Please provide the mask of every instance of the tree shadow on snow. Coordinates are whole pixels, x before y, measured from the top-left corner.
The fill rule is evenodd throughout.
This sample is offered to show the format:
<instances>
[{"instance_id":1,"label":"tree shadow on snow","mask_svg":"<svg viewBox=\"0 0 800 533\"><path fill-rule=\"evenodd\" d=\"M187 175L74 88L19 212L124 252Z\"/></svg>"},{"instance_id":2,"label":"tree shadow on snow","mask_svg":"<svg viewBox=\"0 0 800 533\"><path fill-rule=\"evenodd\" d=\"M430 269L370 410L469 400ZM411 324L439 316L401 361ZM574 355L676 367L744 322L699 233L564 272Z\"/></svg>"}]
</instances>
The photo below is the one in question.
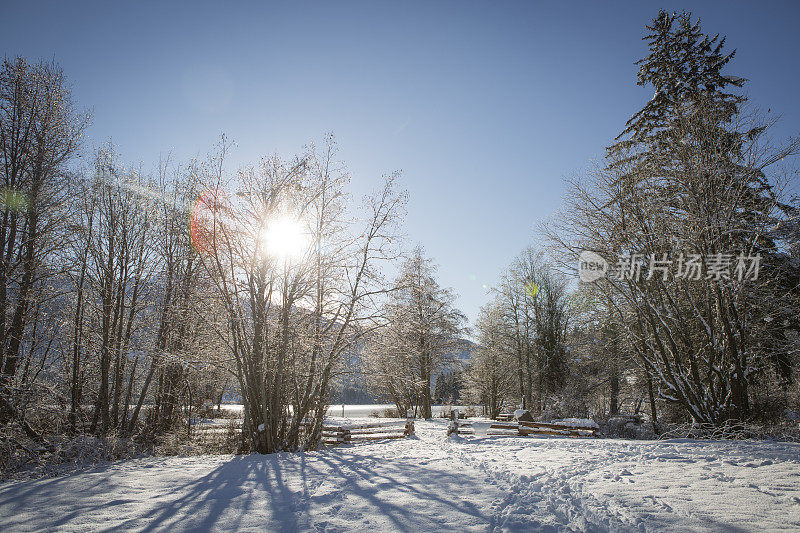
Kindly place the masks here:
<instances>
[{"instance_id":1,"label":"tree shadow on snow","mask_svg":"<svg viewBox=\"0 0 800 533\"><path fill-rule=\"evenodd\" d=\"M472 501L487 490L482 480L421 464L413 459L380 459L361 455L342 449L311 453L239 456L226 460L200 477L186 481L196 463L183 473L179 462L163 461L165 467L120 463L108 467L75 473L61 478L23 482L0 488L0 508L10 517L16 513L20 518L3 522L12 528L43 527L48 529L91 528L96 530L179 531L258 529L293 531L358 527L366 521L380 529L412 531L486 525L490 524L489 507L479 508ZM36 520L26 524L24 516Z\"/></svg>"}]
</instances>

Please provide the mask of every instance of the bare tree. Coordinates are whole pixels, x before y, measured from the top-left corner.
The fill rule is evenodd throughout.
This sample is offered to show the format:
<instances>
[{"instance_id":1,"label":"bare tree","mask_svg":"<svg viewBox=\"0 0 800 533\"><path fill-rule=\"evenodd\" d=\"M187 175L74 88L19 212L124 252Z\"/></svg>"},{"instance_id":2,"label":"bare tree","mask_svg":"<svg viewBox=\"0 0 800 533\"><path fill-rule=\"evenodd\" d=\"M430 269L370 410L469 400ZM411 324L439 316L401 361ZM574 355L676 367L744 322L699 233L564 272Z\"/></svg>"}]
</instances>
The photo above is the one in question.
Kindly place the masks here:
<instances>
[{"instance_id":1,"label":"bare tree","mask_svg":"<svg viewBox=\"0 0 800 533\"><path fill-rule=\"evenodd\" d=\"M97 351L99 378L91 430L104 434L110 429L122 426L122 415L128 410L122 407L122 400L127 397L125 381L129 350L143 307L142 302L152 270L151 248L147 246L152 236L150 203L139 194L141 176L120 166L112 149L98 150L90 188L87 192L95 197L86 204L96 210L86 213L82 234L85 238L88 264L79 263L83 276L88 276L90 291L88 303L94 314L90 330L94 337L90 341ZM81 308L79 317L85 313Z\"/></svg>"},{"instance_id":2,"label":"bare tree","mask_svg":"<svg viewBox=\"0 0 800 533\"><path fill-rule=\"evenodd\" d=\"M496 298L481 310L481 314L476 324L479 338L479 347L471 358L466 376L467 397L470 401L483 405L485 414L495 419L499 413L517 398L514 373L508 371L516 365L514 346L509 346L509 337L504 334L505 325L502 308Z\"/></svg>"},{"instance_id":3,"label":"bare tree","mask_svg":"<svg viewBox=\"0 0 800 533\"><path fill-rule=\"evenodd\" d=\"M154 317L153 338L146 351L150 359L128 427L129 432L133 430L154 378L156 379L156 388L153 394L153 408L150 416L153 429L159 432L168 429L175 423L186 387L186 372L191 362L200 360L211 342L209 330L200 326L204 319L199 310L207 301L203 298L201 273L202 267L186 226L186 220L198 195L198 174L195 166L170 169L169 161L160 164L155 208L153 216L154 260L156 270L153 276L153 283L157 289L157 296L153 300L157 311Z\"/></svg>"},{"instance_id":4,"label":"bare tree","mask_svg":"<svg viewBox=\"0 0 800 533\"><path fill-rule=\"evenodd\" d=\"M389 331L384 339L391 344L380 347L378 368L382 370L386 385L398 407L405 407L411 389L413 393L413 408L419 408L422 417L431 419L431 377L447 362L446 358L457 346L458 336L465 331L463 325L465 318L453 305L455 296L451 290L441 287L435 277L436 268L431 259L425 257L422 247L417 246L402 267L402 271L396 282L396 290L391 294L386 313Z\"/></svg>"},{"instance_id":5,"label":"bare tree","mask_svg":"<svg viewBox=\"0 0 800 533\"><path fill-rule=\"evenodd\" d=\"M3 200L0 232L0 366L0 425L4 425L20 413L13 404L11 393L32 308L37 285L50 270L42 268L61 219L54 215L64 189L66 173L65 165L75 155L87 118L74 110L70 92L61 69L53 63L30 64L23 58L4 60L0 77L0 147L2 160Z\"/></svg>"},{"instance_id":6,"label":"bare tree","mask_svg":"<svg viewBox=\"0 0 800 533\"><path fill-rule=\"evenodd\" d=\"M483 322L481 328L485 336L489 334L488 328L493 328L491 335L502 339L502 343L495 343L496 349L504 350L512 362L505 370L514 377L517 401L524 408L541 412L552 399L561 393L565 385L568 371L567 334L572 311L565 279L543 258L543 254L527 247L513 262L494 289L493 320Z\"/></svg>"},{"instance_id":7,"label":"bare tree","mask_svg":"<svg viewBox=\"0 0 800 533\"><path fill-rule=\"evenodd\" d=\"M207 207L207 220L200 234L207 252L199 256L214 283L229 320L230 349L234 357L245 406L246 427L253 450L264 453L315 446L319 439L333 372L342 354L353 346L373 325L373 300L385 291L375 265L391 256L392 226L405 197L394 190L393 178L388 179L382 191L366 201L366 217L361 228L344 217L346 177L334 162L335 149L331 139L322 156L313 151L286 163L277 157L263 159L258 166L242 170L235 181L236 195L229 198L223 191L224 144L221 154L206 171L212 194Z\"/></svg>"}]
</instances>

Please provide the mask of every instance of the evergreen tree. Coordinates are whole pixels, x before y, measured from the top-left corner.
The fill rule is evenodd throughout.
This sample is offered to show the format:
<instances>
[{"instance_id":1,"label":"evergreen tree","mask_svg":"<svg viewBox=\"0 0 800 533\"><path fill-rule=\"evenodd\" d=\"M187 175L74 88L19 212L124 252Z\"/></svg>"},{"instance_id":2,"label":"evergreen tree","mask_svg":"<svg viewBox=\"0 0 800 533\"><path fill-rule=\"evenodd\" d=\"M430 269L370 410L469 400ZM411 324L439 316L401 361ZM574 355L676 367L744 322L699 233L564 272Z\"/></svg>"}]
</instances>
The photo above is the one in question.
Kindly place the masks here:
<instances>
[{"instance_id":1,"label":"evergreen tree","mask_svg":"<svg viewBox=\"0 0 800 533\"><path fill-rule=\"evenodd\" d=\"M777 351L762 342L764 318L781 306L782 295L769 272L779 254L773 229L783 207L764 172L776 161L794 152L795 144L776 151L764 147L762 141L770 123L752 119L745 114L746 97L736 92L747 80L723 72L736 53L724 51L725 38L707 35L689 13L669 14L662 10L647 28L648 55L638 62L637 84L655 88L654 97L629 120L616 142L607 149L608 166L598 174L597 191L576 191L581 220L572 217L582 241L580 249L593 249L613 257L628 256L642 275L607 280L608 290L626 306L616 311L629 327L626 332L629 347L658 387L662 398L682 405L695 421L714 423L751 416L750 388ZM663 276L648 259L669 257L680 266L680 254L699 256L703 275L698 279L675 276L675 266ZM756 281L735 279L733 257L760 255L767 274ZM727 275L708 277L710 262L724 256L729 263Z\"/></svg>"}]
</instances>

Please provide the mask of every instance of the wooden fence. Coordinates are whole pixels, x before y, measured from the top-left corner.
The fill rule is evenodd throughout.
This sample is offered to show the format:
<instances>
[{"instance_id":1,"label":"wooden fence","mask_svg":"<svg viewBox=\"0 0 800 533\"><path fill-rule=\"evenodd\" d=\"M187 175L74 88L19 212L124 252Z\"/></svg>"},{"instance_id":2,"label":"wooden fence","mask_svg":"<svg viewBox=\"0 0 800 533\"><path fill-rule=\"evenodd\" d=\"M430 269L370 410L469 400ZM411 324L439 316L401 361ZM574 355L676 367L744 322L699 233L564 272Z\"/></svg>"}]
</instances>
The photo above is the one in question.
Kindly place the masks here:
<instances>
[{"instance_id":1,"label":"wooden fence","mask_svg":"<svg viewBox=\"0 0 800 533\"><path fill-rule=\"evenodd\" d=\"M199 441L209 440L215 438L225 437L230 433L234 433L238 434L241 429L242 419L191 419L188 424L187 430L190 437Z\"/></svg>"},{"instance_id":2,"label":"wooden fence","mask_svg":"<svg viewBox=\"0 0 800 533\"><path fill-rule=\"evenodd\" d=\"M404 420L372 423L351 425L331 426L323 426L323 432L322 443L328 445L336 445L344 443L368 441L372 440L395 439L406 437L414 434L414 423L413 419Z\"/></svg>"},{"instance_id":3,"label":"wooden fence","mask_svg":"<svg viewBox=\"0 0 800 533\"><path fill-rule=\"evenodd\" d=\"M520 421L508 422L492 421L485 427L486 435L509 436L551 435L556 436L581 437L596 437L598 428L588 427L583 427L565 424L553 423L527 422ZM447 434L470 435L476 435L475 426L481 423L465 422L456 419L452 419L448 428Z\"/></svg>"},{"instance_id":4,"label":"wooden fence","mask_svg":"<svg viewBox=\"0 0 800 533\"><path fill-rule=\"evenodd\" d=\"M323 425L322 432L322 442L326 445L336 445L344 443L377 440L402 438L414 434L414 423L413 419L348 425ZM206 440L223 437L230 431L237 431L241 429L241 419L236 419L221 421L195 422L191 424L191 436L197 440Z\"/></svg>"}]
</instances>

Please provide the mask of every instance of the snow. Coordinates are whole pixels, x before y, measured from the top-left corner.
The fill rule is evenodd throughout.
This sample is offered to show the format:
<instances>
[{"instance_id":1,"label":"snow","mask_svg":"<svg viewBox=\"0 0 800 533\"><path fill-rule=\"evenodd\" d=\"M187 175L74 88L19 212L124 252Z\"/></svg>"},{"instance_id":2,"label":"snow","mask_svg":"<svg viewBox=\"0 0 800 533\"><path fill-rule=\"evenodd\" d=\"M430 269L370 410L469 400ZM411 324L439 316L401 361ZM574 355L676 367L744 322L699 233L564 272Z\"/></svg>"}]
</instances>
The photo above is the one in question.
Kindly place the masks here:
<instances>
[{"instance_id":1,"label":"snow","mask_svg":"<svg viewBox=\"0 0 800 533\"><path fill-rule=\"evenodd\" d=\"M594 420L588 419L570 418L561 419L553 420L552 423L566 426L574 428L580 428L599 429L599 426Z\"/></svg>"},{"instance_id":2,"label":"snow","mask_svg":"<svg viewBox=\"0 0 800 533\"><path fill-rule=\"evenodd\" d=\"M726 79L730 82L736 84L740 84L748 81L747 79L736 76L728 75L721 76Z\"/></svg>"},{"instance_id":3,"label":"snow","mask_svg":"<svg viewBox=\"0 0 800 533\"><path fill-rule=\"evenodd\" d=\"M416 421L416 435L410 438L356 444L300 454L150 458L119 462L56 478L8 482L0 485L0 531L128 529L156 530L381 531L467 530L471 531L590 530L772 531L800 529L800 443L675 440L661 441L484 436L445 437L446 420Z\"/></svg>"},{"instance_id":4,"label":"snow","mask_svg":"<svg viewBox=\"0 0 800 533\"><path fill-rule=\"evenodd\" d=\"M474 421L470 424L476 436L486 436L490 428L491 428L492 422L488 421Z\"/></svg>"}]
</instances>

